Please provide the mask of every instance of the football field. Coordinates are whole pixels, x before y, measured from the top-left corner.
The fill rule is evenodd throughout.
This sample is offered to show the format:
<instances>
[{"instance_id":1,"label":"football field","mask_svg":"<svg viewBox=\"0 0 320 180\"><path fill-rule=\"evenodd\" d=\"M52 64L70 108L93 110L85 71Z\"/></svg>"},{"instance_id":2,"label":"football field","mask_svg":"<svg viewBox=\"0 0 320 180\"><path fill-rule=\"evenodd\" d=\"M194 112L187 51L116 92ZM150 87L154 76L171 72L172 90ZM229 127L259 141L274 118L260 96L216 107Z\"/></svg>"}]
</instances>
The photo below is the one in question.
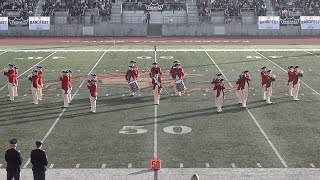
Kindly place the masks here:
<instances>
[{"instance_id":1,"label":"football field","mask_svg":"<svg viewBox=\"0 0 320 180\"><path fill-rule=\"evenodd\" d=\"M0 51L0 65L1 69L13 62L19 69L19 77L18 96L14 102L8 102L6 80L6 76L0 76L0 152L4 153L9 146L9 139L18 138L18 147L24 160L23 168L31 168L29 156L36 140L44 140L44 149L48 156L50 169L114 169L149 168L151 159L158 158L162 160L162 168L192 168L197 170L216 168L320 168L320 60L320 50L315 49L299 50L274 48L270 49L184 49L180 46L176 49L154 48L151 46L142 48L93 50L65 50L61 49L35 50ZM253 79L250 84L253 89L249 94L247 108L241 108L238 102L236 93L226 92L223 107L223 113L217 113L215 108L211 82L216 73L223 73L227 88L236 88L235 82L240 74L246 68ZM42 64L44 73L44 99L37 105L32 105L31 85L27 78L36 64ZM305 72L299 94L300 101L295 102L288 94L287 77L287 68L291 65L297 65ZM159 106L154 106L151 80L148 74L152 64L156 60L164 72L163 79L166 91L162 91ZM188 90L180 97L174 96L174 90L169 71L175 60L180 60L186 73L184 81ZM273 91L272 105L268 105L262 99L260 69L264 65L276 75ZM72 103L68 109L61 109L63 101L59 77L63 69L72 69L73 77ZM138 80L141 92L136 97L130 97L124 76L131 59L137 61L140 73ZM98 77L98 90L97 113L89 113L89 91L85 85L89 73L96 73ZM0 157L0 169L4 170L6 162Z\"/></svg>"}]
</instances>

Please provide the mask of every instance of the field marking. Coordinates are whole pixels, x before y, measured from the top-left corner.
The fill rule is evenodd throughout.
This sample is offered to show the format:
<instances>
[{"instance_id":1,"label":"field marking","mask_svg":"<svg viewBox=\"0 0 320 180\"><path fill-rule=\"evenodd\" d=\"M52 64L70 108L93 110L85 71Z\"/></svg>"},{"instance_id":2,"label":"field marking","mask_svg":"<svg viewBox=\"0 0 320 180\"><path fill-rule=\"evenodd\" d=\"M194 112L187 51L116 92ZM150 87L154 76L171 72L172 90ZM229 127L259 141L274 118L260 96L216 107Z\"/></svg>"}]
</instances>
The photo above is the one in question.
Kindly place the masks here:
<instances>
[{"instance_id":1,"label":"field marking","mask_svg":"<svg viewBox=\"0 0 320 180\"><path fill-rule=\"evenodd\" d=\"M8 51L3 51L5 52L0 53L0 55L2 55L6 53Z\"/></svg>"},{"instance_id":2,"label":"field marking","mask_svg":"<svg viewBox=\"0 0 320 180\"><path fill-rule=\"evenodd\" d=\"M182 162L181 164L180 162L180 168L183 168L184 167Z\"/></svg>"},{"instance_id":3,"label":"field marking","mask_svg":"<svg viewBox=\"0 0 320 180\"><path fill-rule=\"evenodd\" d=\"M263 57L270 62L285 72L288 72L286 70L276 63L271 60L267 57L256 51L255 50L256 53ZM302 81L300 82L303 84L314 92L318 95L320 95L320 93L318 92L314 89Z\"/></svg>"},{"instance_id":4,"label":"field marking","mask_svg":"<svg viewBox=\"0 0 320 180\"><path fill-rule=\"evenodd\" d=\"M237 168L235 164L236 163L231 163L232 168Z\"/></svg>"},{"instance_id":5,"label":"field marking","mask_svg":"<svg viewBox=\"0 0 320 180\"><path fill-rule=\"evenodd\" d=\"M310 166L313 168L315 168L315 165L312 163L310 163Z\"/></svg>"},{"instance_id":6,"label":"field marking","mask_svg":"<svg viewBox=\"0 0 320 180\"><path fill-rule=\"evenodd\" d=\"M50 164L49 169L52 169L54 166L54 164Z\"/></svg>"},{"instance_id":7,"label":"field marking","mask_svg":"<svg viewBox=\"0 0 320 180\"><path fill-rule=\"evenodd\" d=\"M128 166L128 168L132 168L132 163L129 163Z\"/></svg>"},{"instance_id":8,"label":"field marking","mask_svg":"<svg viewBox=\"0 0 320 180\"><path fill-rule=\"evenodd\" d=\"M0 164L0 169L2 166L2 164Z\"/></svg>"},{"instance_id":9,"label":"field marking","mask_svg":"<svg viewBox=\"0 0 320 180\"><path fill-rule=\"evenodd\" d=\"M45 58L40 61L32 66L32 67L28 69L18 76L18 78L19 78L28 72L37 65L41 63L56 53L58 51L55 51L49 55ZM0 87L0 91L4 89L7 85L8 84L4 85L1 89Z\"/></svg>"},{"instance_id":10,"label":"field marking","mask_svg":"<svg viewBox=\"0 0 320 180\"><path fill-rule=\"evenodd\" d=\"M76 164L76 167L74 168L79 168L80 166L80 164Z\"/></svg>"},{"instance_id":11,"label":"field marking","mask_svg":"<svg viewBox=\"0 0 320 180\"><path fill-rule=\"evenodd\" d=\"M100 168L105 169L106 168L106 164L102 164L102 167Z\"/></svg>"},{"instance_id":12,"label":"field marking","mask_svg":"<svg viewBox=\"0 0 320 180\"><path fill-rule=\"evenodd\" d=\"M320 56L316 55L312 54L314 53L308 52L307 50L303 50L307 53L310 54L319 58L320 58Z\"/></svg>"},{"instance_id":13,"label":"field marking","mask_svg":"<svg viewBox=\"0 0 320 180\"><path fill-rule=\"evenodd\" d=\"M157 129L157 105L154 105L154 159L157 159L158 157L158 140L157 137L158 139L157 135L158 137L157 133L158 129L157 131L158 127ZM158 50L154 49L154 61L157 62L157 51Z\"/></svg>"},{"instance_id":14,"label":"field marking","mask_svg":"<svg viewBox=\"0 0 320 180\"><path fill-rule=\"evenodd\" d=\"M273 150L276 155L283 165L283 166L287 168L288 167L286 163L278 151L275 147L272 142L267 135L258 122L249 109L250 108L246 108L247 111L253 120L256 125L267 141ZM206 50L205 52L209 58L220 72L225 78L228 82L230 86L230 87L234 88L233 87L232 83L228 80L224 73L222 72L220 68L212 58L207 52Z\"/></svg>"},{"instance_id":15,"label":"field marking","mask_svg":"<svg viewBox=\"0 0 320 180\"><path fill-rule=\"evenodd\" d=\"M262 168L262 165L259 163L257 163L257 166L260 168Z\"/></svg>"},{"instance_id":16,"label":"field marking","mask_svg":"<svg viewBox=\"0 0 320 180\"><path fill-rule=\"evenodd\" d=\"M62 116L66 110L67 109L63 109L55 121L52 125L49 130L45 135L42 140L43 143L51 133L54 128L59 121ZM96 63L93 67L88 74L89 76L95 68L102 59L106 53L107 52L104 52ZM81 84L80 84L78 88L75 92L71 98L71 100L73 100L75 96L83 85L86 80L83 80ZM22 167L25 168L26 168L30 162L31 159L29 158L26 162L24 166Z\"/></svg>"},{"instance_id":17,"label":"field marking","mask_svg":"<svg viewBox=\"0 0 320 180\"><path fill-rule=\"evenodd\" d=\"M210 168L210 167L209 163L204 164L206 165L206 168Z\"/></svg>"},{"instance_id":18,"label":"field marking","mask_svg":"<svg viewBox=\"0 0 320 180\"><path fill-rule=\"evenodd\" d=\"M161 52L192 52L190 51L199 52L205 52L203 51L212 52L252 52L256 51L267 52L285 52L310 51L320 51L320 47L319 49L302 49L304 48L298 49L284 49L286 48L280 49L259 49L253 48L251 49L159 49L156 51ZM53 49L43 50L43 49L23 50L1 50L0 48L0 51L13 52L63 52L152 52L155 50L151 49L146 50L144 49L138 49L134 50L130 49L121 49L113 50L107 49L109 50L102 50L83 49L79 50L73 49L74 50L67 49L69 50Z\"/></svg>"}]
</instances>

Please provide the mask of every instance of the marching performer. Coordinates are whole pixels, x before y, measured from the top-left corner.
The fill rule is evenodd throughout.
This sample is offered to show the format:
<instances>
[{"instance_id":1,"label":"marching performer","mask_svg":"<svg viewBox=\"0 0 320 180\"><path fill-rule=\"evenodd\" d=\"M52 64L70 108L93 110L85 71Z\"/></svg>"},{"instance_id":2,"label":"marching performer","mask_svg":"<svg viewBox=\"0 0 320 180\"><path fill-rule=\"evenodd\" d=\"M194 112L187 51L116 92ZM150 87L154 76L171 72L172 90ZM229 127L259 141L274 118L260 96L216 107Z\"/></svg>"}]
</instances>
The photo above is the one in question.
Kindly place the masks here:
<instances>
[{"instance_id":1,"label":"marching performer","mask_svg":"<svg viewBox=\"0 0 320 180\"><path fill-rule=\"evenodd\" d=\"M295 75L294 71L294 67L293 66L289 66L288 69L288 81L287 85L289 86L289 94L292 98L293 94L293 85L294 73Z\"/></svg>"},{"instance_id":2,"label":"marching performer","mask_svg":"<svg viewBox=\"0 0 320 180\"><path fill-rule=\"evenodd\" d=\"M184 74L184 70L181 65L180 62L176 61L175 60L175 65L171 67L170 74L173 80L174 87L175 91L175 96L181 96L181 90L180 92L176 86L176 82L179 80L181 80L183 83L183 79L185 72ZM184 84L183 85L184 87Z\"/></svg>"},{"instance_id":3,"label":"marching performer","mask_svg":"<svg viewBox=\"0 0 320 180\"><path fill-rule=\"evenodd\" d=\"M17 97L18 95L18 89L17 91L18 83L18 67L15 65L13 65L15 74L15 80L14 78L15 86L13 87L14 89L14 97Z\"/></svg>"},{"instance_id":4,"label":"marching performer","mask_svg":"<svg viewBox=\"0 0 320 180\"><path fill-rule=\"evenodd\" d=\"M136 61L133 61L133 60L129 62L130 64L129 65L133 67L133 68L139 76L139 70L137 64L136 66Z\"/></svg>"},{"instance_id":5,"label":"marching performer","mask_svg":"<svg viewBox=\"0 0 320 180\"><path fill-rule=\"evenodd\" d=\"M303 73L304 73L301 69L300 71L298 66L295 66L294 69L293 84L293 88L292 92L293 94L293 100L295 101L299 101L298 97L300 86L301 81L300 78L303 77Z\"/></svg>"},{"instance_id":6,"label":"marching performer","mask_svg":"<svg viewBox=\"0 0 320 180\"><path fill-rule=\"evenodd\" d=\"M267 81L266 83L268 77L268 73L266 67L262 67L261 70L261 77L262 93L262 99L265 100L266 100L266 92L267 94L266 89L266 85Z\"/></svg>"},{"instance_id":7,"label":"marching performer","mask_svg":"<svg viewBox=\"0 0 320 180\"><path fill-rule=\"evenodd\" d=\"M249 81L251 81L251 77L248 72L250 71L246 70L239 76L238 82L237 80L236 84L238 85L237 92L239 99L239 104L242 104L242 107L246 107L247 97L248 99L249 87Z\"/></svg>"},{"instance_id":8,"label":"marching performer","mask_svg":"<svg viewBox=\"0 0 320 180\"><path fill-rule=\"evenodd\" d=\"M39 87L40 87L39 83L39 79L38 72L37 70L33 70L31 75L29 75L29 79L31 82L31 88L33 99L33 104L38 104L38 102L39 94L38 96L39 91Z\"/></svg>"},{"instance_id":9,"label":"marching performer","mask_svg":"<svg viewBox=\"0 0 320 180\"><path fill-rule=\"evenodd\" d=\"M215 91L215 104L217 108L217 112L222 112L222 106L224 98L224 93L225 93L224 91L226 88L223 82L223 79L218 79L217 82L216 82L214 87Z\"/></svg>"},{"instance_id":10,"label":"marching performer","mask_svg":"<svg viewBox=\"0 0 320 180\"><path fill-rule=\"evenodd\" d=\"M87 83L88 90L91 84L91 81L94 80L98 81L97 80L97 75L95 73L91 73L88 78Z\"/></svg>"},{"instance_id":11,"label":"marching performer","mask_svg":"<svg viewBox=\"0 0 320 180\"><path fill-rule=\"evenodd\" d=\"M4 69L4 75L7 76L7 84L9 93L9 97L10 97L8 101L14 101L14 86L16 85L15 82L15 75L16 75L14 70L14 66L13 64L9 64L9 67Z\"/></svg>"},{"instance_id":12,"label":"marching performer","mask_svg":"<svg viewBox=\"0 0 320 180\"><path fill-rule=\"evenodd\" d=\"M68 79L70 88L70 91L68 91L68 98L69 104L71 104L72 96L71 97L72 85L72 72L69 68L67 71L68 75Z\"/></svg>"},{"instance_id":13,"label":"marching performer","mask_svg":"<svg viewBox=\"0 0 320 180\"><path fill-rule=\"evenodd\" d=\"M160 94L162 87L162 82L161 77L163 73L160 67L158 67L158 63L156 62L154 62L149 74L152 79L153 88L154 92L154 103L155 105L159 105L160 98Z\"/></svg>"},{"instance_id":14,"label":"marching performer","mask_svg":"<svg viewBox=\"0 0 320 180\"><path fill-rule=\"evenodd\" d=\"M60 76L60 79L62 87L62 92L64 100L64 104L62 108L68 108L69 106L69 102L70 102L68 93L69 94L71 90L71 87L68 72L69 74L68 70L64 70L62 76Z\"/></svg>"},{"instance_id":15,"label":"marching performer","mask_svg":"<svg viewBox=\"0 0 320 180\"><path fill-rule=\"evenodd\" d=\"M136 66L134 66L130 65L125 75L125 79L127 80L129 89L129 95L133 97L135 95L136 91L132 86L131 84L134 83L138 88L137 81L136 83L138 76L138 71L136 70Z\"/></svg>"},{"instance_id":16,"label":"marching performer","mask_svg":"<svg viewBox=\"0 0 320 180\"><path fill-rule=\"evenodd\" d=\"M271 99L273 87L273 80L274 82L276 77L273 73L272 75L272 70L268 70L267 72L267 76L265 88L266 94L266 103L268 104L272 104Z\"/></svg>"},{"instance_id":17,"label":"marching performer","mask_svg":"<svg viewBox=\"0 0 320 180\"><path fill-rule=\"evenodd\" d=\"M38 99L40 102L42 99L43 95L42 91L43 87L43 74L44 76L43 71L43 69L41 65L38 65L36 66L37 68L39 80L38 81L39 86Z\"/></svg>"},{"instance_id":18,"label":"marching performer","mask_svg":"<svg viewBox=\"0 0 320 180\"><path fill-rule=\"evenodd\" d=\"M90 93L90 101L91 107L90 112L94 113L96 112L96 108L97 92L97 80L93 79L92 78L91 83L89 87Z\"/></svg>"},{"instance_id":19,"label":"marching performer","mask_svg":"<svg viewBox=\"0 0 320 180\"><path fill-rule=\"evenodd\" d=\"M216 78L213 79L211 83L213 85L213 89L215 100L216 103L216 98L217 92L216 85L221 78L222 76L222 74L218 73L220 74L216 74ZM215 104L215 107L217 107L217 104Z\"/></svg>"}]
</instances>

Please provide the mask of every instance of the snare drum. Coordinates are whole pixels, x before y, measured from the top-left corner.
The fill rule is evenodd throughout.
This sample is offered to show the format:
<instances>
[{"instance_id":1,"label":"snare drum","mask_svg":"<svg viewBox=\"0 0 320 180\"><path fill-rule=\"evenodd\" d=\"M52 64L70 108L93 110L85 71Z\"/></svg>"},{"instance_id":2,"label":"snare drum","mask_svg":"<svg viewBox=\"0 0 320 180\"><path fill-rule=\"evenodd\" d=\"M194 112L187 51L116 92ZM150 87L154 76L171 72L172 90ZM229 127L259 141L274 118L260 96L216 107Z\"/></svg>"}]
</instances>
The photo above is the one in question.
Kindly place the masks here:
<instances>
[{"instance_id":1,"label":"snare drum","mask_svg":"<svg viewBox=\"0 0 320 180\"><path fill-rule=\"evenodd\" d=\"M177 80L176 82L175 80L175 85L177 90L179 91L177 92L183 92L186 88L184 84L183 80Z\"/></svg>"},{"instance_id":2,"label":"snare drum","mask_svg":"<svg viewBox=\"0 0 320 180\"><path fill-rule=\"evenodd\" d=\"M138 81L132 81L128 83L129 87L131 88L132 92L138 92L139 90L139 86L137 82Z\"/></svg>"}]
</instances>

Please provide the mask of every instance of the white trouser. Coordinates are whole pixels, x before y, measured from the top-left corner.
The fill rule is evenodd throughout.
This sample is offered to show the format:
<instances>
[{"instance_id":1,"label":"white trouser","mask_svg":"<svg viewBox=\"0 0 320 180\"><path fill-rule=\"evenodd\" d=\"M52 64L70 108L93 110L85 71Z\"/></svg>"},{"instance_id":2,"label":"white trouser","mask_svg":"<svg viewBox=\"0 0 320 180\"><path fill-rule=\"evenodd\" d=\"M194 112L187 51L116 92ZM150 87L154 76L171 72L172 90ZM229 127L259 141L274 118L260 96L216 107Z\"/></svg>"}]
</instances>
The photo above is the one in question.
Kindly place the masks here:
<instances>
[{"instance_id":1,"label":"white trouser","mask_svg":"<svg viewBox=\"0 0 320 180\"><path fill-rule=\"evenodd\" d=\"M68 90L68 95L67 93L68 97L68 103L71 103L72 98L71 94L71 90L72 89Z\"/></svg>"},{"instance_id":2,"label":"white trouser","mask_svg":"<svg viewBox=\"0 0 320 180\"><path fill-rule=\"evenodd\" d=\"M40 87L38 93L38 100L40 100L41 102L43 94L42 93L42 87Z\"/></svg>"},{"instance_id":3,"label":"white trouser","mask_svg":"<svg viewBox=\"0 0 320 180\"><path fill-rule=\"evenodd\" d=\"M213 91L214 95L215 103L215 107L217 107L217 100L216 102L217 97L216 96L217 90L215 90Z\"/></svg>"},{"instance_id":4,"label":"white trouser","mask_svg":"<svg viewBox=\"0 0 320 180\"><path fill-rule=\"evenodd\" d=\"M238 90L239 103L243 104L242 105L242 107L246 107L246 104L248 96L248 90L249 89L245 88L241 90Z\"/></svg>"},{"instance_id":5,"label":"white trouser","mask_svg":"<svg viewBox=\"0 0 320 180\"><path fill-rule=\"evenodd\" d=\"M176 97L177 96L181 96L181 92L178 91L176 87L176 82L175 84L176 80L174 78L173 81L173 85L175 92Z\"/></svg>"},{"instance_id":6,"label":"white trouser","mask_svg":"<svg viewBox=\"0 0 320 180\"><path fill-rule=\"evenodd\" d=\"M222 91L218 97L216 97L215 103L217 108L217 112L222 112L222 106L224 98Z\"/></svg>"},{"instance_id":7,"label":"white trouser","mask_svg":"<svg viewBox=\"0 0 320 180\"><path fill-rule=\"evenodd\" d=\"M292 96L293 96L293 82L292 81L288 83L289 85L289 95Z\"/></svg>"},{"instance_id":8,"label":"white trouser","mask_svg":"<svg viewBox=\"0 0 320 180\"><path fill-rule=\"evenodd\" d=\"M14 88L13 84L8 82L8 88L10 100L13 101L14 99Z\"/></svg>"},{"instance_id":9,"label":"white trouser","mask_svg":"<svg viewBox=\"0 0 320 180\"><path fill-rule=\"evenodd\" d=\"M293 93L293 98L294 100L298 100L298 96L300 87L300 82L298 82L298 83L294 85L292 93Z\"/></svg>"},{"instance_id":10,"label":"white trouser","mask_svg":"<svg viewBox=\"0 0 320 180\"><path fill-rule=\"evenodd\" d=\"M273 102L271 102L272 92L272 87L268 87L270 88L267 88L265 92L266 92L266 102L269 104Z\"/></svg>"},{"instance_id":11,"label":"white trouser","mask_svg":"<svg viewBox=\"0 0 320 180\"><path fill-rule=\"evenodd\" d=\"M154 91L154 104L159 104L160 98L159 88L158 85L156 85Z\"/></svg>"},{"instance_id":12,"label":"white trouser","mask_svg":"<svg viewBox=\"0 0 320 180\"><path fill-rule=\"evenodd\" d=\"M69 107L69 102L70 102L69 98L70 96L68 95L72 93L70 91L72 90L67 90L67 94L66 95L65 90L62 90L62 92L64 100L64 107Z\"/></svg>"},{"instance_id":13,"label":"white trouser","mask_svg":"<svg viewBox=\"0 0 320 180\"><path fill-rule=\"evenodd\" d=\"M31 89L33 98L33 104L38 104L38 99L39 89L38 88L34 88L32 85Z\"/></svg>"},{"instance_id":14,"label":"white trouser","mask_svg":"<svg viewBox=\"0 0 320 180\"><path fill-rule=\"evenodd\" d=\"M266 88L266 84L265 84L263 85L262 86L262 99L265 100L266 100L266 92L267 94Z\"/></svg>"},{"instance_id":15,"label":"white trouser","mask_svg":"<svg viewBox=\"0 0 320 180\"><path fill-rule=\"evenodd\" d=\"M91 96L90 97L91 110L89 111L93 112L96 112L96 98Z\"/></svg>"},{"instance_id":16,"label":"white trouser","mask_svg":"<svg viewBox=\"0 0 320 180\"><path fill-rule=\"evenodd\" d=\"M13 88L13 96L16 97L18 96L18 92L17 89L18 85L15 85Z\"/></svg>"}]
</instances>

